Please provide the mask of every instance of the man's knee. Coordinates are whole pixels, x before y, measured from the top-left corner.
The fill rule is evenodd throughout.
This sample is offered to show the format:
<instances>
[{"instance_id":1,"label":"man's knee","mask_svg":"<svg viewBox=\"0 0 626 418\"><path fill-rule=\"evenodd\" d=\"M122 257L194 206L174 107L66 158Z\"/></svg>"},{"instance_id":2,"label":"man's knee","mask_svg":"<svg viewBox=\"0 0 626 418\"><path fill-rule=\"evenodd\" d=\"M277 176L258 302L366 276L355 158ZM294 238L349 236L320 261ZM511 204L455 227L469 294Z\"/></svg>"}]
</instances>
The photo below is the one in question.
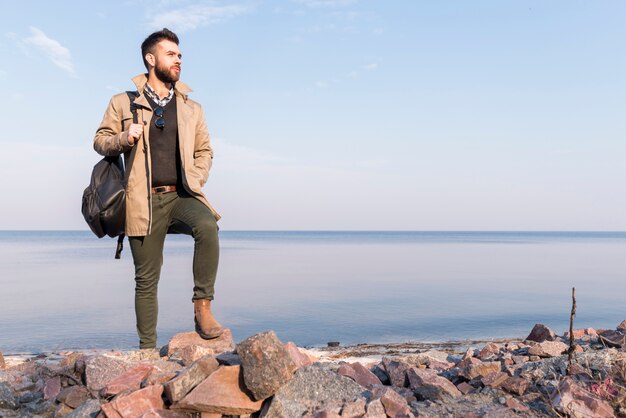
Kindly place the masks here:
<instances>
[{"instance_id":1,"label":"man's knee","mask_svg":"<svg viewBox=\"0 0 626 418\"><path fill-rule=\"evenodd\" d=\"M197 219L193 229L193 237L200 239L212 239L217 237L218 229L217 223L214 217L210 213L206 213L208 214Z\"/></svg>"}]
</instances>

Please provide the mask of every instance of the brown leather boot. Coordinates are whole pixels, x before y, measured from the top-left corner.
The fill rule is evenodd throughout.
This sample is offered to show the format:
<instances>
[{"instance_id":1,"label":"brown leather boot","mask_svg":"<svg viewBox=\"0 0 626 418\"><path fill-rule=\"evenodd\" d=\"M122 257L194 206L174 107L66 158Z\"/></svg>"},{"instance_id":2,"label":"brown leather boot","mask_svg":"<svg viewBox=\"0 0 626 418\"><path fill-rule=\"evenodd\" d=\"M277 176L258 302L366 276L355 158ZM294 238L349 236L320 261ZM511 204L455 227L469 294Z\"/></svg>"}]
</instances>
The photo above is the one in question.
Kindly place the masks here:
<instances>
[{"instance_id":1,"label":"brown leather boot","mask_svg":"<svg viewBox=\"0 0 626 418\"><path fill-rule=\"evenodd\" d=\"M195 329L201 338L206 339L213 339L218 337L223 333L224 329L215 319L211 311L211 300L205 299L194 299Z\"/></svg>"}]
</instances>

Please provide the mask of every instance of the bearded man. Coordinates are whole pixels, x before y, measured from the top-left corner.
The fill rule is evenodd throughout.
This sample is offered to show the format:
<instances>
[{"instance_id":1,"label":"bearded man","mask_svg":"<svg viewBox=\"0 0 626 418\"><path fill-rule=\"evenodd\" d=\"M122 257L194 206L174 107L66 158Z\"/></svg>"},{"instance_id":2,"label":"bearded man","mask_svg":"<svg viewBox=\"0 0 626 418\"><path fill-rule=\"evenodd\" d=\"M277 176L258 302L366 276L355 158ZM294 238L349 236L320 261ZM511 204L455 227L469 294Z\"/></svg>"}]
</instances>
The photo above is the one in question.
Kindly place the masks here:
<instances>
[{"instance_id":1,"label":"bearded man","mask_svg":"<svg viewBox=\"0 0 626 418\"><path fill-rule=\"evenodd\" d=\"M181 56L178 35L165 28L149 35L141 45L143 61L148 72L132 78L138 92L117 94L111 100L94 138L94 148L100 154L106 156L124 155L126 171L126 234L129 238L135 269L135 308L140 349L156 349L158 306L157 290L163 258L164 239L167 233L179 233L191 235L195 241L193 263L193 298L196 332L204 339L218 338L225 329L215 320L211 310L219 256L218 225L219 215L211 206L201 189L207 181L213 155L202 107L187 96L191 89L179 80L181 69ZM131 112L131 100L136 110Z\"/></svg>"}]
</instances>

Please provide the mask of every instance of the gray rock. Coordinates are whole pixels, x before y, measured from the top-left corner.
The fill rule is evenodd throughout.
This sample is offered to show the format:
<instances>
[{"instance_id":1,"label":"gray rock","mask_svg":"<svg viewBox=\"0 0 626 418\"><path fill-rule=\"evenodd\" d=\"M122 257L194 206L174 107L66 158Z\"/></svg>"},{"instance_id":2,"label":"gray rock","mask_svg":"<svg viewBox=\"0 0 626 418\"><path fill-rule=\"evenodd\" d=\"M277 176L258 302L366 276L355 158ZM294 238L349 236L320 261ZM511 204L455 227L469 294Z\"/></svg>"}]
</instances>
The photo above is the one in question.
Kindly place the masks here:
<instances>
[{"instance_id":1,"label":"gray rock","mask_svg":"<svg viewBox=\"0 0 626 418\"><path fill-rule=\"evenodd\" d=\"M56 408L55 404L53 400L38 400L40 401L35 401L25 404L20 408L20 412L24 415L28 416L43 415L49 415L53 414Z\"/></svg>"},{"instance_id":2,"label":"gray rock","mask_svg":"<svg viewBox=\"0 0 626 418\"><path fill-rule=\"evenodd\" d=\"M95 418L100 411L100 402L94 399L89 399L84 403L72 412L63 418Z\"/></svg>"},{"instance_id":3,"label":"gray rock","mask_svg":"<svg viewBox=\"0 0 626 418\"><path fill-rule=\"evenodd\" d=\"M177 402L182 399L194 388L218 368L218 362L213 356L208 355L197 360L181 372L177 377L164 384L164 393L167 400L171 403Z\"/></svg>"},{"instance_id":4,"label":"gray rock","mask_svg":"<svg viewBox=\"0 0 626 418\"><path fill-rule=\"evenodd\" d=\"M271 402L267 403L260 416L267 418L294 417L301 416L308 411L313 411L326 404L339 404L356 401L360 397L370 398L371 393L352 380L325 369L314 364L297 370L293 378L276 392Z\"/></svg>"},{"instance_id":5,"label":"gray rock","mask_svg":"<svg viewBox=\"0 0 626 418\"><path fill-rule=\"evenodd\" d=\"M108 383L132 367L132 363L118 357L103 355L99 355L87 358L85 361L85 376L86 386L93 391L100 391Z\"/></svg>"},{"instance_id":6,"label":"gray rock","mask_svg":"<svg viewBox=\"0 0 626 418\"><path fill-rule=\"evenodd\" d=\"M243 372L244 383L253 396L255 400L261 400L273 395L276 391L293 377L296 366L289 353L273 331L268 331L251 336L237 345L237 353L241 360L241 365Z\"/></svg>"},{"instance_id":7,"label":"gray rock","mask_svg":"<svg viewBox=\"0 0 626 418\"><path fill-rule=\"evenodd\" d=\"M9 385L3 382L0 382L0 409L17 409L19 405L17 400L12 390Z\"/></svg>"}]
</instances>

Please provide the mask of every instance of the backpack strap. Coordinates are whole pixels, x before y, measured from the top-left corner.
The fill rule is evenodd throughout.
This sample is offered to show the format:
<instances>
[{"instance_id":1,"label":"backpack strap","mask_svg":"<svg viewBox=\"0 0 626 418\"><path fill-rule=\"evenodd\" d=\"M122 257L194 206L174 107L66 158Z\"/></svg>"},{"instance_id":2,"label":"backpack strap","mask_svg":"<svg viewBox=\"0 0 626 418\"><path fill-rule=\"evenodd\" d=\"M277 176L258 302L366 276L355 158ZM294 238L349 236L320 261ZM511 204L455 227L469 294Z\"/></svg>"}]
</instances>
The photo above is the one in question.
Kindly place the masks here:
<instances>
[{"instance_id":1,"label":"backpack strap","mask_svg":"<svg viewBox=\"0 0 626 418\"><path fill-rule=\"evenodd\" d=\"M133 123L138 123L137 105L134 101L139 96L138 92L134 91L126 91L130 101L130 108L133 115ZM121 253L123 250L123 241L126 234L122 234L118 236L118 237L115 255L115 259L121 259Z\"/></svg>"}]
</instances>

